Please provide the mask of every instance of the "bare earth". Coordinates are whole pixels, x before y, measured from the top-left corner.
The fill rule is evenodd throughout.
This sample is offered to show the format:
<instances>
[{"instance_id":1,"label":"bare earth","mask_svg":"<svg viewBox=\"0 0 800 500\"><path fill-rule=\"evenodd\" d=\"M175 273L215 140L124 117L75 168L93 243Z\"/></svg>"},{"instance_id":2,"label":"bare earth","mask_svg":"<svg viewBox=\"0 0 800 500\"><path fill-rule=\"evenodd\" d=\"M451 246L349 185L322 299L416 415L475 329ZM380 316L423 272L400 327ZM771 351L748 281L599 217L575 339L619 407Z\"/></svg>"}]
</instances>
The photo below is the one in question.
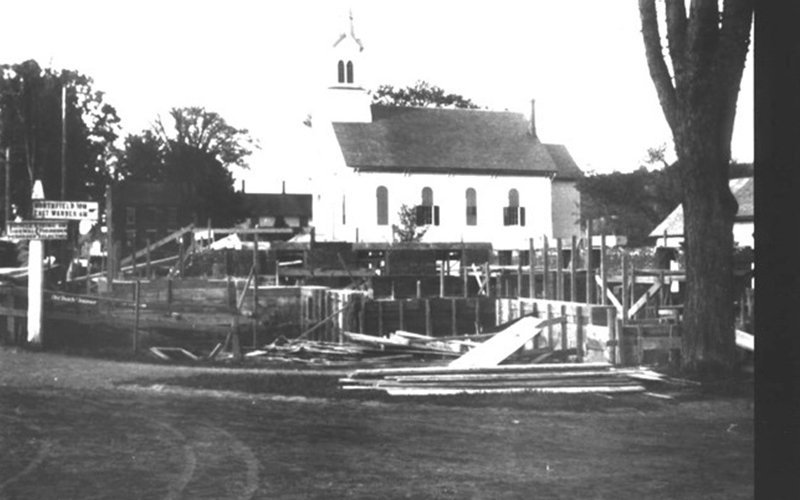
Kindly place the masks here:
<instances>
[{"instance_id":1,"label":"bare earth","mask_svg":"<svg viewBox=\"0 0 800 500\"><path fill-rule=\"evenodd\" d=\"M335 390L336 372L293 372L290 390L276 389L287 377L273 370L249 370L187 367L111 361L0 348L0 499L338 499L446 498L461 499L740 499L753 498L753 408L751 395L715 396L661 391L673 400L644 395L596 396L515 395L496 398L467 397L404 399L344 395Z\"/></svg>"}]
</instances>

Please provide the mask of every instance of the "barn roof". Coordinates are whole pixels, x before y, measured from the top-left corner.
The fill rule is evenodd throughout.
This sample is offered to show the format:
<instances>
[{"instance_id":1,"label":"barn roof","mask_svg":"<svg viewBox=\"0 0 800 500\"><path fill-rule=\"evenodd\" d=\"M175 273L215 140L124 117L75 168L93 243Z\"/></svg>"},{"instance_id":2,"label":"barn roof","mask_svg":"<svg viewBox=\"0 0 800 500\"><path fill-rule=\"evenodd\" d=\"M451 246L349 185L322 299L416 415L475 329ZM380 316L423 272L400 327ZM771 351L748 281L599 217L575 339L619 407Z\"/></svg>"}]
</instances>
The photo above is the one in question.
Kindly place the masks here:
<instances>
[{"instance_id":1,"label":"barn roof","mask_svg":"<svg viewBox=\"0 0 800 500\"><path fill-rule=\"evenodd\" d=\"M572 179L580 177L582 173L564 146L541 143L537 137L529 133L528 120L520 113L465 109L407 107L372 105L372 123L334 123L334 129L347 165L357 169L377 171L462 172L485 174L499 174L555 176L560 179Z\"/></svg>"}]
</instances>

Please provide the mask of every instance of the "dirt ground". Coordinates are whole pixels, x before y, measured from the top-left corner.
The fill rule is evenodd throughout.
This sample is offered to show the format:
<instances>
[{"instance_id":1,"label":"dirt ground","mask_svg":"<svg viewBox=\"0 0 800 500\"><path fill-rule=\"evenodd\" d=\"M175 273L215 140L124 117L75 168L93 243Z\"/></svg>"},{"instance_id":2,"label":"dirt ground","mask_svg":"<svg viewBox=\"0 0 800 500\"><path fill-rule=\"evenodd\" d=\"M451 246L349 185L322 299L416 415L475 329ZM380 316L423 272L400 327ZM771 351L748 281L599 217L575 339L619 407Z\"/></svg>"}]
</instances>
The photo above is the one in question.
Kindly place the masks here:
<instances>
[{"instance_id":1,"label":"dirt ground","mask_svg":"<svg viewBox=\"0 0 800 500\"><path fill-rule=\"evenodd\" d=\"M509 499L753 499L753 393L712 394L665 387L647 388L670 399L649 395L519 395L496 397L450 397L410 399L344 394L336 388L337 371L293 371L224 369L104 360L0 348L0 499L393 499L398 498Z\"/></svg>"}]
</instances>

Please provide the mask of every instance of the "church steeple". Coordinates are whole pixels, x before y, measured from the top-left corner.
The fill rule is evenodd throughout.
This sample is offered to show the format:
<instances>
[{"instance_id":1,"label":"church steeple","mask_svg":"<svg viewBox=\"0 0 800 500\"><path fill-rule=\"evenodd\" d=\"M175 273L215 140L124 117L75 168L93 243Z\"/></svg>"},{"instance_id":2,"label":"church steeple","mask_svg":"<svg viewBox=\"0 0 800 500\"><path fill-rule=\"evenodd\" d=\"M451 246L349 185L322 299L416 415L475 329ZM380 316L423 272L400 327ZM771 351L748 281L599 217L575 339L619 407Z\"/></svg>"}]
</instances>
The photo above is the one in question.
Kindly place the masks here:
<instances>
[{"instance_id":1,"label":"church steeple","mask_svg":"<svg viewBox=\"0 0 800 500\"><path fill-rule=\"evenodd\" d=\"M361 84L365 81L363 59L364 45L355 33L352 9L348 14L347 25L332 45L330 64L327 77L328 87L327 106L334 122L371 122L370 96Z\"/></svg>"},{"instance_id":2,"label":"church steeple","mask_svg":"<svg viewBox=\"0 0 800 500\"><path fill-rule=\"evenodd\" d=\"M356 86L357 81L355 72L360 60L360 55L364 48L363 43L355 34L352 9L349 12L349 29L341 33L333 45L336 63L335 74L335 85Z\"/></svg>"}]
</instances>

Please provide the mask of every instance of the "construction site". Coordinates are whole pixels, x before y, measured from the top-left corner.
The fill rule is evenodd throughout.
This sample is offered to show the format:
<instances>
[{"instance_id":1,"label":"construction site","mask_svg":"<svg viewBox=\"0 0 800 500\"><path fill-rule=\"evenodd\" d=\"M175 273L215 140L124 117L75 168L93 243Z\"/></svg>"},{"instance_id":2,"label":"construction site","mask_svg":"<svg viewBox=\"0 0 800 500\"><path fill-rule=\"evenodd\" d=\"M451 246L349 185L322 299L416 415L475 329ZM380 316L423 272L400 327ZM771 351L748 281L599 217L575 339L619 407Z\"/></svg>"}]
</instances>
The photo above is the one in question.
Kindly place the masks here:
<instances>
[{"instance_id":1,"label":"construction site","mask_svg":"<svg viewBox=\"0 0 800 500\"><path fill-rule=\"evenodd\" d=\"M167 362L234 362L337 366L357 365L410 366L398 372L357 372L342 381L342 389L391 388L392 393L510 392L519 391L643 391L631 376L631 368L656 365L674 367L680 363L684 272L657 251L633 251L608 245L606 236L586 233L584 237L567 239L530 238L529 247L515 251L494 251L489 243L326 243L312 241L269 241L269 230L196 228L191 225L119 259L103 259L64 280L44 287L44 349L117 351L149 356ZM27 301L24 268L1 284L4 345L24 345ZM753 348L752 320L754 311L751 265L737 272L737 342L743 363L749 362Z\"/></svg>"}]
</instances>

